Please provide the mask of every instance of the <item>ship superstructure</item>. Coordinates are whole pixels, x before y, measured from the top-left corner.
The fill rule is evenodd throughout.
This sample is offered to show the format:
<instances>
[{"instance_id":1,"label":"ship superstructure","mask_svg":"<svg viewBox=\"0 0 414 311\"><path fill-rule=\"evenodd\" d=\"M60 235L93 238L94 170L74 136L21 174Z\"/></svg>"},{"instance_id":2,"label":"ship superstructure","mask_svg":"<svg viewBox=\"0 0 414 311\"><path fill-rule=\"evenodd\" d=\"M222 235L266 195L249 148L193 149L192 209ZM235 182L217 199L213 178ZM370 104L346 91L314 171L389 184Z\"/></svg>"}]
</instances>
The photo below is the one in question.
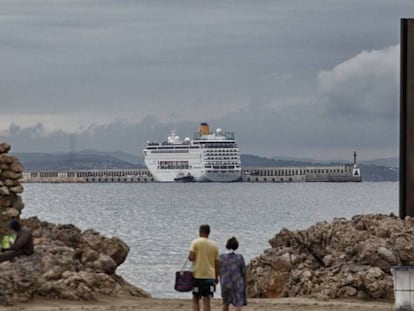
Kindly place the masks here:
<instances>
[{"instance_id":1,"label":"ship superstructure","mask_svg":"<svg viewBox=\"0 0 414 311\"><path fill-rule=\"evenodd\" d=\"M219 128L211 133L207 123L201 123L199 130L194 136L192 140L188 137L182 139L173 131L165 142L159 143L148 141L147 145L143 152L145 164L156 181L163 182L172 182L180 176L192 176L195 181L229 182L239 180L241 175L241 165L239 149L233 132L224 132Z\"/></svg>"}]
</instances>

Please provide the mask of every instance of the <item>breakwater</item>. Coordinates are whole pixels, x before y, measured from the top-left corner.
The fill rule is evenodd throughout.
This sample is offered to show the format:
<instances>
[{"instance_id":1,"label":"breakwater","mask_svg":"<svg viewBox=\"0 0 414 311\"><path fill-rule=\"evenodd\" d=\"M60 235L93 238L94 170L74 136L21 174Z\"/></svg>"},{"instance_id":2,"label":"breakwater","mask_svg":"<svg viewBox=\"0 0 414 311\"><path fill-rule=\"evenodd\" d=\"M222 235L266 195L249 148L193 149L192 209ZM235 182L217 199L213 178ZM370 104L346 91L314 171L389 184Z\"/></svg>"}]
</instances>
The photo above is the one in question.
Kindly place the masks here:
<instances>
[{"instance_id":1,"label":"breakwater","mask_svg":"<svg viewBox=\"0 0 414 311\"><path fill-rule=\"evenodd\" d=\"M362 180L360 171L357 166L349 164L341 165L314 166L294 167L256 167L242 168L240 181L243 182L339 182L359 182ZM103 170L65 170L41 171L23 172L22 181L26 183L112 183L116 182L131 183L139 183L156 182L148 169L107 169Z\"/></svg>"}]
</instances>

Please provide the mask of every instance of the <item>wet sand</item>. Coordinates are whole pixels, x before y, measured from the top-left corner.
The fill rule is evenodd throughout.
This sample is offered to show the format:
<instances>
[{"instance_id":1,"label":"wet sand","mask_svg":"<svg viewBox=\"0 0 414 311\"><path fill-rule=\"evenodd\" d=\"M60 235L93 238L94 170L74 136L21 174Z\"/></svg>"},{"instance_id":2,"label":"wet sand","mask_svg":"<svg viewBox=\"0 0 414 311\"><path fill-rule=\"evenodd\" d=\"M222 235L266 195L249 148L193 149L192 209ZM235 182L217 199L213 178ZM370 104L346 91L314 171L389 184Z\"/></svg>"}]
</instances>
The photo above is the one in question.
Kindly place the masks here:
<instances>
[{"instance_id":1,"label":"wet sand","mask_svg":"<svg viewBox=\"0 0 414 311\"><path fill-rule=\"evenodd\" d=\"M167 299L119 297L115 298L101 297L96 301L92 302L57 300L50 300L42 298L35 298L33 302L6 307L7 306L0 307L0 311L18 311L22 310L41 311L55 311L59 310L72 311L78 310L89 311L115 311L150 310L157 311L186 310L192 310L191 299ZM260 311L269 310L292 311L352 311L356 310L365 311L392 311L394 306L394 301L366 300L319 300L303 298L280 298L278 299L250 299L247 306L241 309L245 311ZM217 311L221 310L221 299L212 299L212 311Z\"/></svg>"}]
</instances>

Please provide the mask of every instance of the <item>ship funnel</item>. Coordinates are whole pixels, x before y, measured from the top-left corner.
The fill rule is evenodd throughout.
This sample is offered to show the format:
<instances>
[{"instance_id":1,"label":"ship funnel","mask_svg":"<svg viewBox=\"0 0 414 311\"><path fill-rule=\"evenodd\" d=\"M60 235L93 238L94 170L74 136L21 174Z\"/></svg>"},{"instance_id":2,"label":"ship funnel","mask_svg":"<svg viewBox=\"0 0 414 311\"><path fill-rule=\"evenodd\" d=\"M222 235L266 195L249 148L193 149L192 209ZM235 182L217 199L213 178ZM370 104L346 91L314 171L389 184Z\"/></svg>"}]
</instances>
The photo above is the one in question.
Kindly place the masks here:
<instances>
[{"instance_id":1,"label":"ship funnel","mask_svg":"<svg viewBox=\"0 0 414 311\"><path fill-rule=\"evenodd\" d=\"M200 126L199 131L200 135L208 135L210 133L208 124L206 123L201 123Z\"/></svg>"}]
</instances>

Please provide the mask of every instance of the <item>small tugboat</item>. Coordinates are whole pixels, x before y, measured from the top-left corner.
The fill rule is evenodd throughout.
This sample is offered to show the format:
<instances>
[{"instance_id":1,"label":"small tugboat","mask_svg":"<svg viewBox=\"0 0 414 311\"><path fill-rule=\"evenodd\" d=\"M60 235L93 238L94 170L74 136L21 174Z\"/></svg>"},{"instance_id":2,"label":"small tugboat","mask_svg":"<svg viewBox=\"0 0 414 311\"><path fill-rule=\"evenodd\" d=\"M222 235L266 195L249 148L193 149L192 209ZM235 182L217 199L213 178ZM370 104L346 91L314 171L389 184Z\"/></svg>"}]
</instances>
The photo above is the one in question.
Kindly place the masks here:
<instances>
[{"instance_id":1,"label":"small tugboat","mask_svg":"<svg viewBox=\"0 0 414 311\"><path fill-rule=\"evenodd\" d=\"M194 182L194 176L192 176L189 172L186 176L183 172L181 172L176 175L178 176L174 178L174 181L177 182Z\"/></svg>"}]
</instances>

